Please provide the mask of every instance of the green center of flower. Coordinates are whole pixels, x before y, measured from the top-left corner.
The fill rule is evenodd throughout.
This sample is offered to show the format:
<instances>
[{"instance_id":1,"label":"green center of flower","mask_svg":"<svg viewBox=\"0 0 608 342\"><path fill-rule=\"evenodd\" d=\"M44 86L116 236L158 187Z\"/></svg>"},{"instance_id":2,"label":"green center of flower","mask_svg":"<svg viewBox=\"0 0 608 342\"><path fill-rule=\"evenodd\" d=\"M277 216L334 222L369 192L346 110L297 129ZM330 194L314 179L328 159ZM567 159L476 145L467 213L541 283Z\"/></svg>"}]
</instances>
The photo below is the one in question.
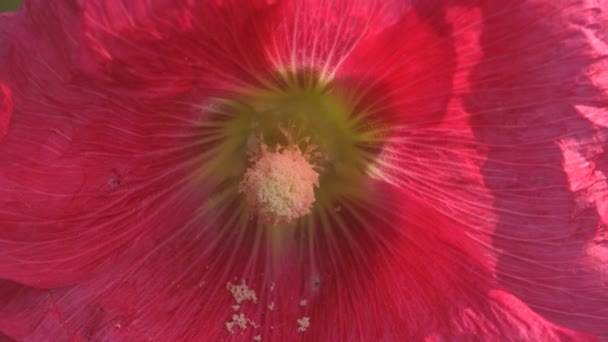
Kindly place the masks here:
<instances>
[{"instance_id":1,"label":"green center of flower","mask_svg":"<svg viewBox=\"0 0 608 342\"><path fill-rule=\"evenodd\" d=\"M242 195L244 208L255 220L263 225L279 225L295 223L309 214L326 210L334 211L336 198L355 194L365 196L364 179L371 166L382 143L386 127L380 122L371 120L371 115L360 109L356 109L357 101L329 83L311 82L303 85L283 75L280 83L269 82L268 88L243 91L238 97L222 101L214 109L214 114L203 123L208 143L206 149L209 159L205 161L204 180L222 185L218 191L225 193L216 197L227 198L231 195Z\"/></svg>"}]
</instances>

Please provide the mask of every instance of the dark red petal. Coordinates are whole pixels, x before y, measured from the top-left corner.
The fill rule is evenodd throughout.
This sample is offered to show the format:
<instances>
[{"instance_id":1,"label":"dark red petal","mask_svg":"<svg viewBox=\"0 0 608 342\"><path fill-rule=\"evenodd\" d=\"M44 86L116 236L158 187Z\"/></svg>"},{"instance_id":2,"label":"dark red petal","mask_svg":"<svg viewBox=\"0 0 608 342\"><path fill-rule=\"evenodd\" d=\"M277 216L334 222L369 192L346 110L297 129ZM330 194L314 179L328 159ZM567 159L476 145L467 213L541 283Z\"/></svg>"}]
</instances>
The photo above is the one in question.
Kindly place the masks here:
<instances>
[{"instance_id":1,"label":"dark red petal","mask_svg":"<svg viewBox=\"0 0 608 342\"><path fill-rule=\"evenodd\" d=\"M419 11L413 6L405 10L400 11L401 15L390 21L393 23L383 30L369 30L345 57L336 74L337 84L347 88L362 102L360 106L389 121L395 126L423 126L438 122L445 114L448 101L452 95L452 85L456 64L452 30L444 20L444 11L438 7L430 14ZM387 22L387 18L380 16L369 21Z\"/></svg>"},{"instance_id":2,"label":"dark red petal","mask_svg":"<svg viewBox=\"0 0 608 342\"><path fill-rule=\"evenodd\" d=\"M140 96L144 91L154 98L190 93L200 98L221 94L243 88L259 85L262 76L269 72L269 65L264 56L263 40L270 30L269 18L275 9L264 1L189 1L185 0L123 1L108 2L91 0L85 2L82 14L82 27L87 47L85 54L93 56L95 72L99 73L100 80L120 96L135 92Z\"/></svg>"},{"instance_id":3,"label":"dark red petal","mask_svg":"<svg viewBox=\"0 0 608 342\"><path fill-rule=\"evenodd\" d=\"M157 217L168 209L178 215L182 210L202 201L186 196L166 206L158 198L168 201L179 195L189 173L195 166L192 158L199 149L193 130L201 111L192 104L176 103L177 99L167 101L155 100L152 104L146 101L148 94L126 98L113 98L83 71L79 48L78 21L79 11L68 3L45 3L30 3L28 12L21 13L9 27L2 26L2 64L0 77L10 87L14 102L14 113L9 133L0 144L0 261L0 278L8 278L37 287L54 287L79 281L100 270L110 268L123 251L133 245L135 239L144 240L169 229L156 223ZM31 58L32 51L40 53L41 58ZM192 191L193 196L204 196L201 191ZM48 24L49 28L41 31L41 23Z\"/></svg>"}]
</instances>

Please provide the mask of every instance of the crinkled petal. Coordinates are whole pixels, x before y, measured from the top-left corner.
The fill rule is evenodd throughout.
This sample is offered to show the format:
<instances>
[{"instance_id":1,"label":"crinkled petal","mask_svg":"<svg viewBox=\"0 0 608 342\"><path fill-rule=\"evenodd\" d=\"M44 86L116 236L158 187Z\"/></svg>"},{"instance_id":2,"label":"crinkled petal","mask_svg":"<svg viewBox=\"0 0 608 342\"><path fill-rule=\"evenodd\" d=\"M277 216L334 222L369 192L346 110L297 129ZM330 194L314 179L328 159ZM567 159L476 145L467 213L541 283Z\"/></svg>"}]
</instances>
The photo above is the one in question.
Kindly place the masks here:
<instances>
[{"instance_id":1,"label":"crinkled petal","mask_svg":"<svg viewBox=\"0 0 608 342\"><path fill-rule=\"evenodd\" d=\"M596 87L596 59L605 60L608 52L596 39L589 36L586 31L595 29L596 13L601 13L600 18L607 18L606 1L584 2L563 1L555 2L534 1L525 6L517 2L485 3L482 9L486 15L481 43L484 57L474 68L471 76L472 90L467 97L467 107L478 143L489 148L486 162L482 168L485 183L493 194L496 217L493 245L500 253L497 268L499 281L533 308L553 322L608 338L608 272L602 265L608 254L605 211L608 191L605 160L608 130L585 116L576 108L581 105L592 106L601 111L608 99L606 89ZM553 16L561 20L543 21L537 18ZM489 17L503 11L508 15Z\"/></svg>"},{"instance_id":2,"label":"crinkled petal","mask_svg":"<svg viewBox=\"0 0 608 342\"><path fill-rule=\"evenodd\" d=\"M467 225L467 236L488 249L488 261L498 257L492 266L500 284L545 318L555 323L606 338L608 323L607 271L606 216L608 185L606 178L606 159L607 133L603 117L608 97L603 69L607 51L605 47L606 3L602 1L580 3L568 1L552 2L538 1L470 2L465 6L452 7L450 1L436 1L434 12L446 6L446 22L452 27L458 65L453 82L453 94L441 124L419 129L404 129L391 139L381 155L383 164L382 177L417 194L433 207Z\"/></svg>"},{"instance_id":3,"label":"crinkled petal","mask_svg":"<svg viewBox=\"0 0 608 342\"><path fill-rule=\"evenodd\" d=\"M36 341L48 340L59 341L68 340L70 336L62 325L60 312L54 309L51 298L56 290L41 290L29 288L12 282L2 280L0 283L0 330L9 336L19 341L27 340ZM1 336L0 334L0 341L4 341Z\"/></svg>"}]
</instances>

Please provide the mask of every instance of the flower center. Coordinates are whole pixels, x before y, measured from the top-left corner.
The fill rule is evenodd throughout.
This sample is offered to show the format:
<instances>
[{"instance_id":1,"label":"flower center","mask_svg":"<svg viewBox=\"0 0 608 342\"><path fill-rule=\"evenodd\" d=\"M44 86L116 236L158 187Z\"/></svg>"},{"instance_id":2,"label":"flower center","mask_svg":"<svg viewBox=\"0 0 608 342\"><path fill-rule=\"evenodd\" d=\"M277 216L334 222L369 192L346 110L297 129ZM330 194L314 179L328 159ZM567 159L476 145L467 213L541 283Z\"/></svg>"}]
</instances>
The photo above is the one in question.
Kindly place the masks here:
<instances>
[{"instance_id":1,"label":"flower center","mask_svg":"<svg viewBox=\"0 0 608 342\"><path fill-rule=\"evenodd\" d=\"M287 224L311 212L311 208L315 200L314 187L319 187L319 174L315 171L308 158L296 145L286 148L282 148L275 152L271 152L264 148L258 158L252 166L248 168L239 186L239 191L245 194L249 206L255 213L260 223L272 225Z\"/></svg>"},{"instance_id":2,"label":"flower center","mask_svg":"<svg viewBox=\"0 0 608 342\"><path fill-rule=\"evenodd\" d=\"M366 175L374 171L373 166L379 150L384 143L388 126L380 117L372 115L371 107L350 93L346 83L343 88L338 84L322 82L295 82L299 78L282 75L275 81L269 80L264 88L244 89L229 99L220 100L206 108L208 115L201 123L199 149L204 151L201 155L200 181L212 186L214 195L204 205L209 208L226 208L227 218L249 223L252 216L260 226L286 225L305 226L320 217L332 217L338 202L345 198L366 198ZM316 79L315 74L301 73Z\"/></svg>"}]
</instances>

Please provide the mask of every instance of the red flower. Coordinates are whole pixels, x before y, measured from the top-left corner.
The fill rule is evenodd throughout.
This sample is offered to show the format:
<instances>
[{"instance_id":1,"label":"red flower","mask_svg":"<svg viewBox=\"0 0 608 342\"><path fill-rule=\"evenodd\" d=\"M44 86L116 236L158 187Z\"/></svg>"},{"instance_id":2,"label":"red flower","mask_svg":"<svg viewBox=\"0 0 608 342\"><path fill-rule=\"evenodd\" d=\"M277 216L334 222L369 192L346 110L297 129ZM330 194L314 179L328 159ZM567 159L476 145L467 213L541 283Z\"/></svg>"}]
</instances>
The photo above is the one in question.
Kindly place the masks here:
<instances>
[{"instance_id":1,"label":"red flower","mask_svg":"<svg viewBox=\"0 0 608 342\"><path fill-rule=\"evenodd\" d=\"M603 0L461 0L387 1L357 0L58 1L30 0L22 11L0 15L0 280L0 332L18 341L308 341L583 340L608 339L608 40L608 3Z\"/></svg>"}]
</instances>

